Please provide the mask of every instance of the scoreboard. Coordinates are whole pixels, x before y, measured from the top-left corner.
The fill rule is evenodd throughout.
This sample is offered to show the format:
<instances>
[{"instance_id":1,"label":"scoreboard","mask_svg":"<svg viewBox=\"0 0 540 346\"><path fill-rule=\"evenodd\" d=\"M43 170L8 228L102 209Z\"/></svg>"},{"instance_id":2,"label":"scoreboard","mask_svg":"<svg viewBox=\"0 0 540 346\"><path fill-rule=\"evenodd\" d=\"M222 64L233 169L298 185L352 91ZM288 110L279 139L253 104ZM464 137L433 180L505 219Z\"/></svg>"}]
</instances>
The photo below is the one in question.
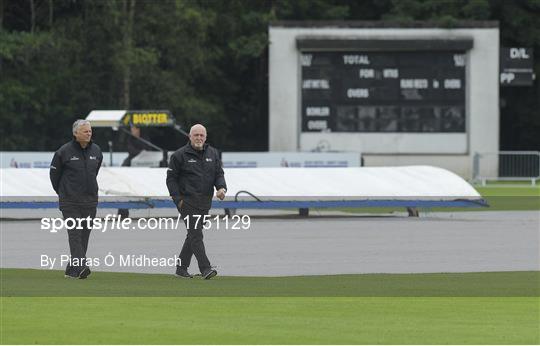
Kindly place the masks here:
<instances>
[{"instance_id":1,"label":"scoreboard","mask_svg":"<svg viewBox=\"0 0 540 346\"><path fill-rule=\"evenodd\" d=\"M300 56L301 76L301 102L302 132L441 133L466 133L465 91L466 81L466 54L464 50L454 51L383 51L379 52L367 51L336 51L302 52Z\"/></svg>"}]
</instances>

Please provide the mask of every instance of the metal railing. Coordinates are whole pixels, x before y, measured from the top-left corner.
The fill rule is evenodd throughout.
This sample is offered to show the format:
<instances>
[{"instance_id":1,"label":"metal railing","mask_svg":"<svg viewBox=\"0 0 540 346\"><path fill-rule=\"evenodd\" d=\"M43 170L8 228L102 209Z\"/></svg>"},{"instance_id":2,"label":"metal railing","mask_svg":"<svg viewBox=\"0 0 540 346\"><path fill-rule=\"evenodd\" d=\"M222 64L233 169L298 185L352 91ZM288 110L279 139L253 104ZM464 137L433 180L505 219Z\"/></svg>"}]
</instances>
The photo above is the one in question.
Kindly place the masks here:
<instances>
[{"instance_id":1,"label":"metal railing","mask_svg":"<svg viewBox=\"0 0 540 346\"><path fill-rule=\"evenodd\" d=\"M536 151L499 151L501 152L483 153L475 152L473 160L473 178L474 182L486 185L487 181L530 181L532 185L536 185L537 180L540 179L540 152Z\"/></svg>"}]
</instances>

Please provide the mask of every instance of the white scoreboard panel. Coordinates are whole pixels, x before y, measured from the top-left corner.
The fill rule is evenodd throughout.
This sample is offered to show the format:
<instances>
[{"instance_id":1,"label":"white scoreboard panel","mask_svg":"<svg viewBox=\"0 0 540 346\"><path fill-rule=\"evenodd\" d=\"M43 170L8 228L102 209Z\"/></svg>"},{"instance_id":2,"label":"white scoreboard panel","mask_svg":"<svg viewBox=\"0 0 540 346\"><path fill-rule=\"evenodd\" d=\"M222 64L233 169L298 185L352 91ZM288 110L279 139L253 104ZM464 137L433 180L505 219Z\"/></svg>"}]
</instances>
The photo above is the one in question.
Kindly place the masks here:
<instances>
[{"instance_id":1,"label":"white scoreboard panel","mask_svg":"<svg viewBox=\"0 0 540 346\"><path fill-rule=\"evenodd\" d=\"M385 22L275 22L269 27L269 151L361 151L368 165L432 164L451 169L463 176L470 176L473 153L497 151L499 130L499 31L497 22L459 22L452 28L442 28L427 22L417 22L408 24Z\"/></svg>"}]
</instances>

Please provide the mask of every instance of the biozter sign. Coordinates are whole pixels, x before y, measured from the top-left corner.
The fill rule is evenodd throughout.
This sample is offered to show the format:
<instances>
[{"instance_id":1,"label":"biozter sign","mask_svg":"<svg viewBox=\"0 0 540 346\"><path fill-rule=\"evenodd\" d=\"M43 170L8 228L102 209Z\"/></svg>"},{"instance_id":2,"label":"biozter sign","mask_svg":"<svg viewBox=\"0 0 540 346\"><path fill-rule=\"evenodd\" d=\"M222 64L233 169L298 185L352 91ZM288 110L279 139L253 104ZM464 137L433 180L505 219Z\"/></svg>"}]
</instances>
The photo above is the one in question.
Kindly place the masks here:
<instances>
[{"instance_id":1,"label":"biozter sign","mask_svg":"<svg viewBox=\"0 0 540 346\"><path fill-rule=\"evenodd\" d=\"M174 120L171 113L168 111L127 111L123 118L122 122L126 127L131 125L139 127L150 126L170 126L174 124Z\"/></svg>"}]
</instances>

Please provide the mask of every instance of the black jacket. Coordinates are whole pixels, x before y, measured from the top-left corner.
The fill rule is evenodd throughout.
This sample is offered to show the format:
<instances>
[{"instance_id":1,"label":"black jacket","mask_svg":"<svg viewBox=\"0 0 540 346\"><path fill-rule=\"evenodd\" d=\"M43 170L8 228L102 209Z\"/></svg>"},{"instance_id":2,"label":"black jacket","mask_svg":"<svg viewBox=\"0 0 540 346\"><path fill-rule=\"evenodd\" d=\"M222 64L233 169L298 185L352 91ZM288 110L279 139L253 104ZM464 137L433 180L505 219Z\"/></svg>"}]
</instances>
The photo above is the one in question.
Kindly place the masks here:
<instances>
[{"instance_id":1,"label":"black jacket","mask_svg":"<svg viewBox=\"0 0 540 346\"><path fill-rule=\"evenodd\" d=\"M60 210L64 207L72 205L87 206L96 206L98 201L98 190L97 177L103 158L101 150L97 144L90 142L87 147L83 149L77 141L73 140L60 147L55 153L50 168L50 179L53 187L59 197Z\"/></svg>"},{"instance_id":2,"label":"black jacket","mask_svg":"<svg viewBox=\"0 0 540 346\"><path fill-rule=\"evenodd\" d=\"M221 161L217 150L209 145L205 144L202 151L197 151L189 143L179 149L171 156L166 181L169 192L176 206L182 200L187 204L198 209L205 210L210 209L212 199L214 192L214 186L218 191L221 187L226 189L226 184Z\"/></svg>"}]
</instances>

